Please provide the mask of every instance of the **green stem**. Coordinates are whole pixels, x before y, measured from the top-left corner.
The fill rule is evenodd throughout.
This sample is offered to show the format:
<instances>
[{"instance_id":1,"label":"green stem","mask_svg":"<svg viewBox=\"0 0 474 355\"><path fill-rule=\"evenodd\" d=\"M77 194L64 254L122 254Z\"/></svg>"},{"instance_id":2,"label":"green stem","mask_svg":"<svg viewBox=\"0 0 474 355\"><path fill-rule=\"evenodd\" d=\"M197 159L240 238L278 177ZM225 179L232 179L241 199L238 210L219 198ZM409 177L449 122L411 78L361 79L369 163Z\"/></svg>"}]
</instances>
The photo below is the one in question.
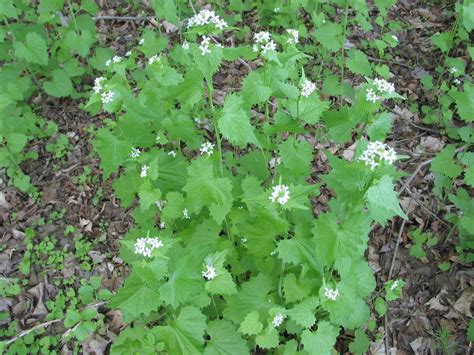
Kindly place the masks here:
<instances>
[{"instance_id":1,"label":"green stem","mask_svg":"<svg viewBox=\"0 0 474 355\"><path fill-rule=\"evenodd\" d=\"M207 82L208 90L208 94L209 104L213 118L215 131L217 147L218 148L219 164L220 176L223 177L223 164L222 153L221 138L218 126L217 118L215 114L215 110L213 102L213 88L212 83Z\"/></svg>"},{"instance_id":2,"label":"green stem","mask_svg":"<svg viewBox=\"0 0 474 355\"><path fill-rule=\"evenodd\" d=\"M284 273L285 267L285 263L282 261L281 271L280 274L278 288L278 293L281 299L283 299L282 292L282 286Z\"/></svg>"},{"instance_id":3,"label":"green stem","mask_svg":"<svg viewBox=\"0 0 474 355\"><path fill-rule=\"evenodd\" d=\"M15 159L13 155L5 143L1 143L8 154L11 161L17 168L18 170L22 171L21 167L19 165Z\"/></svg>"},{"instance_id":4,"label":"green stem","mask_svg":"<svg viewBox=\"0 0 474 355\"><path fill-rule=\"evenodd\" d=\"M76 19L72 6L71 0L68 0L68 4L69 10L71 14L73 21L76 33L79 34L79 30L77 24Z\"/></svg>"},{"instance_id":5,"label":"green stem","mask_svg":"<svg viewBox=\"0 0 474 355\"><path fill-rule=\"evenodd\" d=\"M346 35L348 18L349 0L346 0L345 13L343 27L343 44L341 50L342 65L341 68L341 84L343 83L344 77L344 55L345 55L344 51L344 47L346 40Z\"/></svg>"}]
</instances>

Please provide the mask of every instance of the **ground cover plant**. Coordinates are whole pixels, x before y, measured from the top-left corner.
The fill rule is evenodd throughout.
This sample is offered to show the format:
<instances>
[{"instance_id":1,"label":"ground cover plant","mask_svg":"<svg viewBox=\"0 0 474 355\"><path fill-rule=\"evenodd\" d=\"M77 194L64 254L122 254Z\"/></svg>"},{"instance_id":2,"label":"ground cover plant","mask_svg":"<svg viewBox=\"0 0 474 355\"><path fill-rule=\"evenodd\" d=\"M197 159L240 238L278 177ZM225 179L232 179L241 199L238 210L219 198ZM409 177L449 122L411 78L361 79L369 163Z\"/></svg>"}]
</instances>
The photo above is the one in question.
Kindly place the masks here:
<instances>
[{"instance_id":1,"label":"ground cover plant","mask_svg":"<svg viewBox=\"0 0 474 355\"><path fill-rule=\"evenodd\" d=\"M74 152L74 132L58 132L58 124L39 115L42 98L68 99L88 117L99 118L86 126L96 167L85 166L72 180L81 196L96 186L88 206L100 205L105 191L131 221L115 239L122 268L120 285L109 291L96 271L104 260L118 260L105 253L99 259L93 249L110 239L107 219L98 222L106 204L88 219L80 217L74 222L63 222L68 209L56 210L30 224L21 237L24 248L18 268L22 278L2 278L2 297L18 296L35 270L44 278L55 270L64 273L66 260L74 259L83 277L53 278L59 291L48 301L45 322L21 333L15 321L2 330L2 348L9 353L56 352L66 342L74 352L85 351L93 334L107 336L107 318L119 313L121 322L114 337L101 351L114 353L227 354L264 353L327 354L336 350L359 354L375 351L371 344L382 343L388 352L388 335L376 330L379 323L387 327L390 302L401 299L406 281L392 273L403 231L410 257L425 263L436 245L451 243L454 251L437 265L439 272L449 272L453 263L468 267L473 261L472 149L473 89L469 74L473 53L469 40L474 3L465 0L449 7L455 20L447 32L433 33L429 39L442 55L434 72L418 74L427 100L417 101L400 87L389 66L404 30L401 22L387 20L395 1L355 2L346 1L224 2L151 1L150 6L131 1L127 10L148 11L159 29L139 28L126 45L112 49L100 41L95 21L100 21L99 6L91 1L41 1L32 5L27 1L9 0L0 6L3 25L0 29L2 70L0 76L10 83L0 87L1 137L0 162L10 183L38 203L45 198L25 172L25 161L41 158L35 145L42 143L58 177ZM393 113L400 105L424 114L422 124L436 127L447 143L412 170L398 168L414 156L392 142L398 124ZM430 230L427 222L418 222L410 230L413 195L407 204L402 195L425 166L432 174L433 195L450 209L434 214L445 229ZM373 233L391 228L400 224L389 272L380 279L368 245ZM473 296L463 294L453 307L462 314L464 342L473 340L472 314L458 302ZM433 337L439 340L431 346L450 352L458 346L442 323ZM367 33L376 29L377 37L354 44L349 40L356 31ZM35 231L58 223L60 234L39 237ZM40 333L57 322L63 325L63 333ZM237 64L242 68L235 79L227 72ZM126 14L119 13L110 18L126 19ZM104 268L114 269L109 261Z\"/></svg>"}]
</instances>

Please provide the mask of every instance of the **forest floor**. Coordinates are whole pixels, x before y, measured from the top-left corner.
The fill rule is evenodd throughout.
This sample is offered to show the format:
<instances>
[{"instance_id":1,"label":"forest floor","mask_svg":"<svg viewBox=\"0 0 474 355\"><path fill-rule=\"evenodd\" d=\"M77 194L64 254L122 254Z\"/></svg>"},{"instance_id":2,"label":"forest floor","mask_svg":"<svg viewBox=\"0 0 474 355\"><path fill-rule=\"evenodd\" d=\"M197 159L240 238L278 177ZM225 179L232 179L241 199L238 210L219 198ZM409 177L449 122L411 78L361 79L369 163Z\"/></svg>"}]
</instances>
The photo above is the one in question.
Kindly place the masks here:
<instances>
[{"instance_id":1,"label":"forest floor","mask_svg":"<svg viewBox=\"0 0 474 355\"><path fill-rule=\"evenodd\" d=\"M445 146L448 140L436 126L424 126L421 113L412 111L405 103L429 104L431 99L420 85L421 73L432 73L440 59L434 50L429 38L433 33L450 28L453 19L442 5L424 5L425 2L402 0L389 12L392 18L407 24L399 36L399 46L392 50L393 62L383 61L394 75L394 82L398 92L411 99L391 108L394 119L394 131L387 142L409 158L400 162L397 168L407 174L398 185L402 206L409 220L396 219L386 227L375 227L371 233L367 257L375 273L379 286L389 279L402 278L406 282L402 300L391 302L386 317L378 319L376 332L383 336L371 343L371 353L421 354L438 353L469 353L471 344L466 340L466 329L474 298L474 269L458 260L454 247L457 235L448 236L451 226L441 218L451 207L441 203L433 194L433 176L429 173L427 161ZM133 224L129 211L120 208L111 188L112 179L102 181L98 157L92 153L92 136L88 127L101 124L103 116L91 117L80 109L77 101L36 97L40 114L58 125L60 133L67 135L72 145L60 160L46 150L47 141L37 142L33 149L39 152L39 160L27 160L21 167L43 194L40 201L34 201L7 184L5 176L0 180L0 276L25 279L20 269L28 245L25 231L29 226L36 231L29 248L34 248L47 237L54 237L52 249L58 252L55 258L40 249L31 267L29 277L20 295L0 298L0 311L9 313L9 317L0 320L0 327L16 320L24 330L42 322L48 313L47 303L54 299L64 284L57 281L74 277L70 286L77 290L81 279L88 279L94 274L102 277L102 286L114 292L122 285L128 269L119 256L119 240ZM143 27L156 28L162 24L147 20L97 20L98 36L118 53L124 53L134 44ZM99 334L92 334L83 346L85 351L100 353L106 351L110 343L124 326L119 311L108 309L106 304L97 304L98 311L105 315L105 330ZM409 229L420 227L437 235L439 242L427 250L427 255L420 260L409 255ZM324 171L325 157L317 148L326 148L339 155L351 154L352 146L335 146L315 142L314 171ZM221 80L239 76L239 70L248 71L243 65L227 66L229 73L221 72ZM346 44L355 46L368 36L354 31ZM60 321L50 327L57 335L65 331ZM99 15L115 15L114 9L103 6ZM448 271L440 270L439 265L447 260L452 264ZM323 194L317 199L323 206L328 197ZM63 350L68 351L66 341Z\"/></svg>"}]
</instances>

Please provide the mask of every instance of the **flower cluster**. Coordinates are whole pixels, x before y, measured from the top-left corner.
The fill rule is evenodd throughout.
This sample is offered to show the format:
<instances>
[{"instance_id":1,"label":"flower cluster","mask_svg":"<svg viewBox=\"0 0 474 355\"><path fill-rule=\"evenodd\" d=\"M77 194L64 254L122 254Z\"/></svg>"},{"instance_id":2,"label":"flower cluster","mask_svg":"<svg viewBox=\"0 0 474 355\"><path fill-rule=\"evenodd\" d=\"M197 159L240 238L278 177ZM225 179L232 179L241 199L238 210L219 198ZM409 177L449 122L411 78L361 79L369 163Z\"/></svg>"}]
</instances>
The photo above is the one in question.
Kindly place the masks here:
<instances>
[{"instance_id":1,"label":"flower cluster","mask_svg":"<svg viewBox=\"0 0 474 355\"><path fill-rule=\"evenodd\" d=\"M382 161L386 161L389 164L393 164L397 159L396 153L394 149L386 144L379 141L370 142L366 150L362 154L359 158L359 160L364 161L366 165L369 165L373 171Z\"/></svg>"},{"instance_id":2,"label":"flower cluster","mask_svg":"<svg viewBox=\"0 0 474 355\"><path fill-rule=\"evenodd\" d=\"M187 27L190 28L196 26L201 26L206 25L213 24L217 29L222 30L228 26L225 20L224 20L218 15L214 11L203 9L192 17L188 19Z\"/></svg>"},{"instance_id":3,"label":"flower cluster","mask_svg":"<svg viewBox=\"0 0 474 355\"><path fill-rule=\"evenodd\" d=\"M331 289L326 287L324 292L324 296L333 301L335 301L340 294L338 289Z\"/></svg>"},{"instance_id":4,"label":"flower cluster","mask_svg":"<svg viewBox=\"0 0 474 355\"><path fill-rule=\"evenodd\" d=\"M290 198L289 189L289 187L285 185L277 185L273 187L273 190L269 198L273 203L278 202L281 206L286 205Z\"/></svg>"},{"instance_id":5,"label":"flower cluster","mask_svg":"<svg viewBox=\"0 0 474 355\"><path fill-rule=\"evenodd\" d=\"M154 64L156 62L160 62L162 58L157 55L153 55L153 56L149 58L148 63L150 65Z\"/></svg>"},{"instance_id":6,"label":"flower cluster","mask_svg":"<svg viewBox=\"0 0 474 355\"><path fill-rule=\"evenodd\" d=\"M217 275L216 269L211 265L206 265L206 270L202 271L202 276L208 280L208 281L214 279Z\"/></svg>"},{"instance_id":7,"label":"flower cluster","mask_svg":"<svg viewBox=\"0 0 474 355\"><path fill-rule=\"evenodd\" d=\"M374 88L368 88L366 92L366 97L367 101L374 103L378 101L383 99L383 95L391 95L395 93L395 91L394 84L382 79L375 78L373 82Z\"/></svg>"},{"instance_id":8,"label":"flower cluster","mask_svg":"<svg viewBox=\"0 0 474 355\"><path fill-rule=\"evenodd\" d=\"M287 43L290 44L294 44L294 45L298 44L299 40L299 34L298 30L292 29L287 29L286 32L291 36L287 39Z\"/></svg>"},{"instance_id":9,"label":"flower cluster","mask_svg":"<svg viewBox=\"0 0 474 355\"><path fill-rule=\"evenodd\" d=\"M94 81L94 85L93 89L95 93L99 94L103 89L102 83L107 80L106 79L105 77L97 77Z\"/></svg>"},{"instance_id":10,"label":"flower cluster","mask_svg":"<svg viewBox=\"0 0 474 355\"><path fill-rule=\"evenodd\" d=\"M213 151L215 145L209 142L205 142L201 145L200 150L201 155L206 154L209 156L212 155Z\"/></svg>"},{"instance_id":11,"label":"flower cluster","mask_svg":"<svg viewBox=\"0 0 474 355\"><path fill-rule=\"evenodd\" d=\"M449 70L450 73L453 74L457 73L458 71L459 70L455 67L451 67Z\"/></svg>"},{"instance_id":12,"label":"flower cluster","mask_svg":"<svg viewBox=\"0 0 474 355\"><path fill-rule=\"evenodd\" d=\"M276 328L280 326L282 323L284 319L284 317L281 313L277 313L279 314L276 314L272 321L272 325Z\"/></svg>"},{"instance_id":13,"label":"flower cluster","mask_svg":"<svg viewBox=\"0 0 474 355\"><path fill-rule=\"evenodd\" d=\"M187 40L184 40L183 44L182 42L182 49L186 51L189 50L189 42L188 44Z\"/></svg>"},{"instance_id":14,"label":"flower cluster","mask_svg":"<svg viewBox=\"0 0 474 355\"><path fill-rule=\"evenodd\" d=\"M186 208L184 208L182 212L184 220L185 219L190 219L189 212L190 211Z\"/></svg>"},{"instance_id":15,"label":"flower cluster","mask_svg":"<svg viewBox=\"0 0 474 355\"><path fill-rule=\"evenodd\" d=\"M139 157L140 155L140 150L136 148L132 147L130 154L129 153L130 158L134 159Z\"/></svg>"},{"instance_id":16,"label":"flower cluster","mask_svg":"<svg viewBox=\"0 0 474 355\"><path fill-rule=\"evenodd\" d=\"M199 48L201 51L201 55L203 55L210 54L211 52L209 48L210 39L211 38L207 36L203 36L202 39L201 43L199 47Z\"/></svg>"},{"instance_id":17,"label":"flower cluster","mask_svg":"<svg viewBox=\"0 0 474 355\"><path fill-rule=\"evenodd\" d=\"M112 59L107 60L105 64L107 67L111 65L112 63L115 64L120 63L122 61L122 57L118 56L114 56Z\"/></svg>"},{"instance_id":18,"label":"flower cluster","mask_svg":"<svg viewBox=\"0 0 474 355\"><path fill-rule=\"evenodd\" d=\"M169 152L168 155L173 157L174 159L177 155L176 151L173 150Z\"/></svg>"},{"instance_id":19,"label":"flower cluster","mask_svg":"<svg viewBox=\"0 0 474 355\"><path fill-rule=\"evenodd\" d=\"M143 165L141 169L140 177L144 178L147 177L148 172L149 168L149 166L145 165Z\"/></svg>"},{"instance_id":20,"label":"flower cluster","mask_svg":"<svg viewBox=\"0 0 474 355\"><path fill-rule=\"evenodd\" d=\"M306 79L303 83L301 87L301 95L305 97L309 97L316 89L316 84Z\"/></svg>"},{"instance_id":21,"label":"flower cluster","mask_svg":"<svg viewBox=\"0 0 474 355\"><path fill-rule=\"evenodd\" d=\"M390 289L391 290L393 291L394 290L397 288L399 284L399 280L395 280L391 286Z\"/></svg>"},{"instance_id":22,"label":"flower cluster","mask_svg":"<svg viewBox=\"0 0 474 355\"><path fill-rule=\"evenodd\" d=\"M258 52L260 49L264 54L268 51L272 51L276 50L276 46L275 42L271 39L271 37L270 33L266 31L262 31L254 34L254 42L253 48L252 46L254 52Z\"/></svg>"},{"instance_id":23,"label":"flower cluster","mask_svg":"<svg viewBox=\"0 0 474 355\"><path fill-rule=\"evenodd\" d=\"M102 92L101 97L102 104L106 104L111 102L114 100L115 94L113 91L107 90L109 91Z\"/></svg>"},{"instance_id":24,"label":"flower cluster","mask_svg":"<svg viewBox=\"0 0 474 355\"><path fill-rule=\"evenodd\" d=\"M152 238L146 237L148 238L138 238L135 243L135 254L140 254L146 257L151 257L152 251L159 248L163 246L163 242L158 238Z\"/></svg>"},{"instance_id":25,"label":"flower cluster","mask_svg":"<svg viewBox=\"0 0 474 355\"><path fill-rule=\"evenodd\" d=\"M143 45L144 43L144 38L141 38L139 41L139 45Z\"/></svg>"}]
</instances>

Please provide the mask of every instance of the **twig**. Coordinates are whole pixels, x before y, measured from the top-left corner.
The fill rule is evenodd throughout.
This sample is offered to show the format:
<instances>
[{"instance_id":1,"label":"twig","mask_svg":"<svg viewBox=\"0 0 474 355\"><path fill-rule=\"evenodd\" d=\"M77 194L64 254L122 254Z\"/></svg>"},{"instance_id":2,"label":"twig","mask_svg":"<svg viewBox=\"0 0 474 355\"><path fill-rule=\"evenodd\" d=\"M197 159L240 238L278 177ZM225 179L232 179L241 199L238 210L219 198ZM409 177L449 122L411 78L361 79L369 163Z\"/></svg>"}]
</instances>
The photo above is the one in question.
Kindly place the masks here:
<instances>
[{"instance_id":1,"label":"twig","mask_svg":"<svg viewBox=\"0 0 474 355\"><path fill-rule=\"evenodd\" d=\"M5 347L9 345L19 339L38 329L43 328L44 328L50 325L65 320L62 318L58 319L56 319L45 322L37 325L29 329L25 330L21 332L17 335L9 340L5 343ZM89 308L99 307L107 303L106 301L102 301L104 302L99 302L94 304L83 307L81 310Z\"/></svg>"},{"instance_id":2,"label":"twig","mask_svg":"<svg viewBox=\"0 0 474 355\"><path fill-rule=\"evenodd\" d=\"M408 69L412 69L411 68L409 65L402 63L389 60L385 60L376 58L370 56L366 56L369 57L367 58L373 61L389 63L402 66Z\"/></svg>"}]
</instances>

